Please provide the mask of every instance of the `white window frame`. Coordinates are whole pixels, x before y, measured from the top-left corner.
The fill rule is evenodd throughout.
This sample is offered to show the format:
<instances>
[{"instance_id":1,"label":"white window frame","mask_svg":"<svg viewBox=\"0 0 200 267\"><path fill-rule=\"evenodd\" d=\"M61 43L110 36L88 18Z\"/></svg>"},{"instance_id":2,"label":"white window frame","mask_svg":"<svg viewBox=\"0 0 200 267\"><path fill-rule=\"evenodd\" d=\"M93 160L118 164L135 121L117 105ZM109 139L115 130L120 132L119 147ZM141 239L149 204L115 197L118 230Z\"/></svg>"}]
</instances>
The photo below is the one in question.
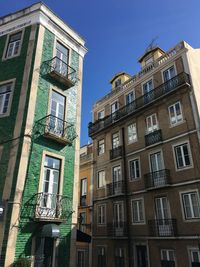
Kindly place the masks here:
<instances>
[{"instance_id":1,"label":"white window frame","mask_svg":"<svg viewBox=\"0 0 200 267\"><path fill-rule=\"evenodd\" d=\"M105 170L101 170L97 172L97 189L104 188L106 186L105 175ZM100 177L100 175L101 174L104 176ZM100 184L100 179L102 179L101 183Z\"/></svg>"},{"instance_id":2,"label":"white window frame","mask_svg":"<svg viewBox=\"0 0 200 267\"><path fill-rule=\"evenodd\" d=\"M132 224L135 225L139 225L143 224L142 225L146 224L145 219L145 215L144 202L144 198L138 198L136 199L132 199L131 202L131 208L132 220ZM139 219L138 221L134 221L134 202L138 203L137 204L137 216ZM139 202L141 202L142 208L141 212L139 209L140 208L139 206ZM140 214L142 211L143 219L141 218Z\"/></svg>"},{"instance_id":3,"label":"white window frame","mask_svg":"<svg viewBox=\"0 0 200 267\"><path fill-rule=\"evenodd\" d=\"M146 94L147 94L153 90L154 90L154 87L153 78L152 78L147 81L142 83L142 89L143 95ZM148 92L144 93L144 88L146 84L148 88ZM152 89L150 91L149 89L149 85L151 81L152 85Z\"/></svg>"},{"instance_id":4,"label":"white window frame","mask_svg":"<svg viewBox=\"0 0 200 267\"><path fill-rule=\"evenodd\" d=\"M146 117L146 127L147 131L146 129L147 134L158 130L159 128L158 120L157 118L157 114L155 113L152 114ZM150 119L151 125L151 127L148 127L148 119ZM153 117L155 117L156 123L157 124L153 125Z\"/></svg>"},{"instance_id":5,"label":"white window frame","mask_svg":"<svg viewBox=\"0 0 200 267\"><path fill-rule=\"evenodd\" d=\"M122 83L122 79L121 78L117 78L114 82L115 87L114 85L115 88L121 85Z\"/></svg>"},{"instance_id":6,"label":"white window frame","mask_svg":"<svg viewBox=\"0 0 200 267\"><path fill-rule=\"evenodd\" d=\"M78 254L79 252L83 252L84 256L84 258L83 267L87 267L88 265L88 255L87 257L88 251L85 249L79 249L78 247L77 252L77 260L76 258L77 264L76 264L78 267ZM80 267L82 267L81 265Z\"/></svg>"},{"instance_id":7,"label":"white window frame","mask_svg":"<svg viewBox=\"0 0 200 267\"><path fill-rule=\"evenodd\" d=\"M116 132L111 135L112 140L111 139L112 143L112 149L118 148L120 145L120 133L118 132ZM117 140L117 142L115 141L115 143L112 141L116 140Z\"/></svg>"},{"instance_id":8,"label":"white window frame","mask_svg":"<svg viewBox=\"0 0 200 267\"><path fill-rule=\"evenodd\" d=\"M138 138L137 133L137 127L136 122L133 123L128 125L127 128L127 137L128 145L133 143L137 142ZM132 125L132 130L133 128L135 132L132 131L132 133L130 133L130 130L129 130ZM130 136L134 136L132 139L132 141L130 137Z\"/></svg>"},{"instance_id":9,"label":"white window frame","mask_svg":"<svg viewBox=\"0 0 200 267\"><path fill-rule=\"evenodd\" d=\"M8 110L4 113L0 113L0 118L3 117L9 116L10 114L12 103L14 91L16 80L17 79L9 79L11 80L7 80L0 82L0 87L5 85L8 84L12 84L11 86L11 90L9 95L9 99L7 109ZM4 98L4 105L5 103L5 96ZM2 108L3 110L3 107Z\"/></svg>"},{"instance_id":10,"label":"white window frame","mask_svg":"<svg viewBox=\"0 0 200 267\"><path fill-rule=\"evenodd\" d=\"M105 110L104 109L97 112L97 119L99 120L104 118L105 116Z\"/></svg>"},{"instance_id":11,"label":"white window frame","mask_svg":"<svg viewBox=\"0 0 200 267\"><path fill-rule=\"evenodd\" d=\"M111 113L112 116L118 109L119 111L119 104L118 100L115 101L110 105ZM114 104L116 109L113 111L113 107L112 109L113 106Z\"/></svg>"},{"instance_id":12,"label":"white window frame","mask_svg":"<svg viewBox=\"0 0 200 267\"><path fill-rule=\"evenodd\" d=\"M80 194L81 192L81 197L84 196L88 195L87 194L87 177L83 177L85 178L81 178L80 182L81 180L81 189L80 187L81 191Z\"/></svg>"},{"instance_id":13,"label":"white window frame","mask_svg":"<svg viewBox=\"0 0 200 267\"><path fill-rule=\"evenodd\" d=\"M141 178L141 170L140 161L140 157L138 157L136 158L131 159L128 161L129 171L129 180L131 181L135 181ZM139 176L137 177L132 177L131 174L131 162L136 162L134 161L138 161L139 171ZM136 175L136 170L135 173ZM135 163L134 164L135 166Z\"/></svg>"},{"instance_id":14,"label":"white window frame","mask_svg":"<svg viewBox=\"0 0 200 267\"><path fill-rule=\"evenodd\" d=\"M97 207L97 224L98 226L102 226L103 224L103 227L106 223L106 204L98 204Z\"/></svg>"},{"instance_id":15,"label":"white window frame","mask_svg":"<svg viewBox=\"0 0 200 267\"><path fill-rule=\"evenodd\" d=\"M134 101L135 99L135 90L133 90L131 91L126 94L125 95L124 101L125 105L127 105ZM132 94L133 95L133 99L130 103L129 100L127 103L127 97L130 98L128 97Z\"/></svg>"},{"instance_id":16,"label":"white window frame","mask_svg":"<svg viewBox=\"0 0 200 267\"><path fill-rule=\"evenodd\" d=\"M187 248L188 252L188 254L189 258L188 256L189 262L189 266L192 267L193 257L192 252L197 252L198 253L199 263L200 261L200 251L198 247L189 247Z\"/></svg>"},{"instance_id":17,"label":"white window frame","mask_svg":"<svg viewBox=\"0 0 200 267\"><path fill-rule=\"evenodd\" d=\"M176 143L172 145L173 151L174 160L175 168L176 171L181 171L187 169L193 168L193 162L190 146L190 144L188 140L183 140L183 141ZM182 167L178 167L176 153L175 148L176 150L176 147L184 145L185 144L187 144L188 153L190 161L190 165L186 165ZM180 150L183 151L183 149ZM181 154L183 154L182 152Z\"/></svg>"},{"instance_id":18,"label":"white window frame","mask_svg":"<svg viewBox=\"0 0 200 267\"><path fill-rule=\"evenodd\" d=\"M183 195L195 193L197 194L198 205L199 211L200 213L200 198L199 193L197 189L196 190L192 189L192 190L183 191L179 193L180 195L180 199L182 210L182 215L183 219L185 222L198 221L200 220L200 216L198 217L196 217L192 216L191 218L187 218L186 216L185 205L183 197ZM191 200L191 195L190 198L190 209L193 216L194 214L194 212Z\"/></svg>"},{"instance_id":19,"label":"white window frame","mask_svg":"<svg viewBox=\"0 0 200 267\"><path fill-rule=\"evenodd\" d=\"M170 122L170 126L173 127L182 123L183 123L183 115L181 103L182 102L178 101L168 107L168 110ZM181 115L177 115L176 109L176 105L179 104ZM175 115L174 117L171 116L170 111L170 110L172 107ZM181 116L181 119L179 120L178 121L178 116ZM174 123L173 121L174 119Z\"/></svg>"},{"instance_id":20,"label":"white window frame","mask_svg":"<svg viewBox=\"0 0 200 267\"><path fill-rule=\"evenodd\" d=\"M160 254L161 252L161 261L164 260L165 260L164 258L163 252L167 253L166 254L167 259L166 260L167 261L174 261L176 265L175 254L175 250L173 249L161 249ZM173 258L172 260L170 258L170 254L168 253L172 252Z\"/></svg>"},{"instance_id":21,"label":"white window frame","mask_svg":"<svg viewBox=\"0 0 200 267\"><path fill-rule=\"evenodd\" d=\"M164 80L164 72L171 68L172 67L174 67L175 73L175 77L177 74L177 72L175 63L170 65L169 65L164 68L163 68L161 72L162 72L162 76L161 74L163 83L167 82Z\"/></svg>"},{"instance_id":22,"label":"white window frame","mask_svg":"<svg viewBox=\"0 0 200 267\"><path fill-rule=\"evenodd\" d=\"M105 153L105 139L104 138L99 140L98 141L98 156L100 156Z\"/></svg>"},{"instance_id":23,"label":"white window frame","mask_svg":"<svg viewBox=\"0 0 200 267\"><path fill-rule=\"evenodd\" d=\"M6 43L5 46L2 60L4 60L2 61L6 60L16 57L20 55L23 42L24 33L24 29L17 31L11 33L7 35ZM12 36L16 34L20 33L21 31L21 37L19 47L17 53L8 57L7 55L8 49L8 47L10 43L9 41L11 36ZM13 52L15 48L14 46L13 50Z\"/></svg>"}]
</instances>

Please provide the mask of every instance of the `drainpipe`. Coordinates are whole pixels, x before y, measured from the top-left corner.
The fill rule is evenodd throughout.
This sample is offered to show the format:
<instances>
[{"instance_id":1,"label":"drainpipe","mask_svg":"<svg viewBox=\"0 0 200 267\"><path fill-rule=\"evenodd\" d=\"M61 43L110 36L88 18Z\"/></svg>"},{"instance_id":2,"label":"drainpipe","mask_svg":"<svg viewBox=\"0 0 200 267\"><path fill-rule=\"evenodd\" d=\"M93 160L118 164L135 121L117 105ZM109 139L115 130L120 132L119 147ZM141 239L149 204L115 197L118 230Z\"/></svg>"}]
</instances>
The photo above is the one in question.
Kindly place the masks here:
<instances>
[{"instance_id":1,"label":"drainpipe","mask_svg":"<svg viewBox=\"0 0 200 267\"><path fill-rule=\"evenodd\" d=\"M124 172L124 178L125 196L126 213L127 217L127 226L128 244L128 266L131 267L132 267L131 260L131 251L132 253L131 245L130 228L130 223L131 221L129 209L128 189L127 171L126 157L125 140L124 127L122 127L122 146L123 144L122 151L122 156Z\"/></svg>"}]
</instances>

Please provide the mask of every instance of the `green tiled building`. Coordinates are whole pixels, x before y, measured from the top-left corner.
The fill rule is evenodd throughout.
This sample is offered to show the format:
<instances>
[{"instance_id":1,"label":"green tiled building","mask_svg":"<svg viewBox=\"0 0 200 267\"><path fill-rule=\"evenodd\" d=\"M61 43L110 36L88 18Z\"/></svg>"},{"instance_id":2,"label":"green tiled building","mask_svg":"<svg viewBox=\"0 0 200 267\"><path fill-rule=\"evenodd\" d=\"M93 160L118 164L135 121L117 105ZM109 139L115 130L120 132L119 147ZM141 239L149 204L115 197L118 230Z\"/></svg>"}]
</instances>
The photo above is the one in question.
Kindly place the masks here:
<instances>
[{"instance_id":1,"label":"green tiled building","mask_svg":"<svg viewBox=\"0 0 200 267\"><path fill-rule=\"evenodd\" d=\"M82 38L59 18L43 3L37 3L24 9L0 18L0 182L0 266L21 266L22 262L29 262L29 265L34 267L45 266L54 267L75 266L76 250L75 250L77 214L77 200L78 194L77 189L79 170L79 146L83 59L86 52L85 43Z\"/></svg>"}]
</instances>

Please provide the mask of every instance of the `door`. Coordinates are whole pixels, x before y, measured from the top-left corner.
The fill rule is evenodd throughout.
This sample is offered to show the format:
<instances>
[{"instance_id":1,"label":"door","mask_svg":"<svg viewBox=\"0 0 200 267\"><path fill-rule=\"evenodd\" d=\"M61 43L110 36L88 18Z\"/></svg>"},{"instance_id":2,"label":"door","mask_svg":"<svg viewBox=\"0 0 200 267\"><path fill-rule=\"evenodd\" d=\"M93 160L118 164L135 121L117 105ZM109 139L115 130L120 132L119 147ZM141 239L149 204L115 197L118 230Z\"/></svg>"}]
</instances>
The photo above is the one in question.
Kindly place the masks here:
<instances>
[{"instance_id":1,"label":"door","mask_svg":"<svg viewBox=\"0 0 200 267\"><path fill-rule=\"evenodd\" d=\"M177 84L177 79L173 79L175 76L175 69L173 65L172 67L171 67L163 72L163 76L165 84L165 90L168 91L169 91L174 88Z\"/></svg>"},{"instance_id":2,"label":"door","mask_svg":"<svg viewBox=\"0 0 200 267\"><path fill-rule=\"evenodd\" d=\"M53 238L45 237L38 237L36 238L35 253L35 258L34 267L53 267L55 266L54 261L55 261L54 257L55 253L54 249L55 245L54 246L55 241Z\"/></svg>"},{"instance_id":3,"label":"door","mask_svg":"<svg viewBox=\"0 0 200 267\"><path fill-rule=\"evenodd\" d=\"M58 159L46 155L45 157L44 168L43 179L42 190L42 194L40 204L41 216L48 217L54 217L57 215L58 211L57 209L59 205L58 206L59 201L58 197L59 185L60 172L61 164L60 159Z\"/></svg>"},{"instance_id":4,"label":"door","mask_svg":"<svg viewBox=\"0 0 200 267\"><path fill-rule=\"evenodd\" d=\"M152 89L153 91L153 83L151 79L150 81L146 82L143 86L144 104L145 103L147 103L151 101L151 99L152 101L154 97L153 93Z\"/></svg>"},{"instance_id":5,"label":"door","mask_svg":"<svg viewBox=\"0 0 200 267\"><path fill-rule=\"evenodd\" d=\"M66 136L65 135L65 125L64 121L65 109L65 96L62 95L54 91L52 91L51 104L51 109L50 114L51 114L50 118L49 129L50 132L60 137Z\"/></svg>"},{"instance_id":6,"label":"door","mask_svg":"<svg viewBox=\"0 0 200 267\"><path fill-rule=\"evenodd\" d=\"M122 192L122 182L121 171L121 167L119 166L117 166L113 168L113 194L117 194Z\"/></svg>"},{"instance_id":7,"label":"door","mask_svg":"<svg viewBox=\"0 0 200 267\"><path fill-rule=\"evenodd\" d=\"M69 50L61 44L62 43L57 42L56 47L56 66L55 70L62 75L66 77L67 77L68 73L68 62L69 54Z\"/></svg>"},{"instance_id":8,"label":"door","mask_svg":"<svg viewBox=\"0 0 200 267\"><path fill-rule=\"evenodd\" d=\"M156 222L157 229L159 236L168 236L172 235L173 228L172 227L170 218L171 218L169 205L168 201L166 197L162 197L160 198L156 198L155 200L156 210L156 214L157 224Z\"/></svg>"},{"instance_id":9,"label":"door","mask_svg":"<svg viewBox=\"0 0 200 267\"><path fill-rule=\"evenodd\" d=\"M114 203L114 227L115 235L118 236L123 236L124 232L124 211L123 202L118 202L120 203Z\"/></svg>"},{"instance_id":10,"label":"door","mask_svg":"<svg viewBox=\"0 0 200 267\"><path fill-rule=\"evenodd\" d=\"M136 245L136 251L137 263L137 267L147 267L148 265L147 253L147 249L146 246L142 245L138 245L137 247Z\"/></svg>"},{"instance_id":11,"label":"door","mask_svg":"<svg viewBox=\"0 0 200 267\"><path fill-rule=\"evenodd\" d=\"M165 184L165 180L163 176L162 175L161 170L165 169L164 168L164 165L162 156L161 152L156 152L158 153L151 154L150 157L151 170L152 176L153 181L152 181L154 186L156 187L161 186Z\"/></svg>"}]
</instances>

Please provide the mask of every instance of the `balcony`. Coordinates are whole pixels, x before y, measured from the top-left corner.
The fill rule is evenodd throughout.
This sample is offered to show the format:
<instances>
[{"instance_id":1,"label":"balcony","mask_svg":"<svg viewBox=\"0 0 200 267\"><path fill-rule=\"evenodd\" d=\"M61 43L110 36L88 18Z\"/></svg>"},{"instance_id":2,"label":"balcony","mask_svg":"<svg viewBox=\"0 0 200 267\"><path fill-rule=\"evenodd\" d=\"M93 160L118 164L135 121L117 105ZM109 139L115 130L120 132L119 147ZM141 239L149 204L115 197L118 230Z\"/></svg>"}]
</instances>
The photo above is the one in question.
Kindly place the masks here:
<instances>
[{"instance_id":1,"label":"balcony","mask_svg":"<svg viewBox=\"0 0 200 267\"><path fill-rule=\"evenodd\" d=\"M121 181L114 182L109 184L107 184L107 196L123 194L125 193L125 183L122 179Z\"/></svg>"},{"instance_id":2,"label":"balcony","mask_svg":"<svg viewBox=\"0 0 200 267\"><path fill-rule=\"evenodd\" d=\"M119 146L110 150L110 160L117 158L122 156L123 152L123 147L121 146Z\"/></svg>"},{"instance_id":3,"label":"balcony","mask_svg":"<svg viewBox=\"0 0 200 267\"><path fill-rule=\"evenodd\" d=\"M185 73L181 73L158 87L154 89L148 93L134 100L134 101L120 109L115 112L114 115L112 114L106 117L95 122L94 123L90 122L88 126L89 130L89 135L90 137L117 122L137 112L150 105L154 102L165 97L178 89L179 89L185 85L190 85L189 75Z\"/></svg>"},{"instance_id":4,"label":"balcony","mask_svg":"<svg viewBox=\"0 0 200 267\"><path fill-rule=\"evenodd\" d=\"M119 237L126 237L127 235L127 223L123 221L118 221L120 222L108 223L107 226L107 234L108 236Z\"/></svg>"},{"instance_id":5,"label":"balcony","mask_svg":"<svg viewBox=\"0 0 200 267\"><path fill-rule=\"evenodd\" d=\"M149 231L151 236L160 237L166 237L177 236L177 223L176 219L158 219L156 220L150 220L148 221L149 227Z\"/></svg>"},{"instance_id":6,"label":"balcony","mask_svg":"<svg viewBox=\"0 0 200 267\"><path fill-rule=\"evenodd\" d=\"M67 89L75 85L76 81L76 71L65 62L60 59L61 58L55 57L52 59L44 62L46 66L46 73L48 74L54 79L65 86L66 88Z\"/></svg>"},{"instance_id":7,"label":"balcony","mask_svg":"<svg viewBox=\"0 0 200 267\"><path fill-rule=\"evenodd\" d=\"M80 198L80 206L86 206L86 195L82 196Z\"/></svg>"},{"instance_id":8,"label":"balcony","mask_svg":"<svg viewBox=\"0 0 200 267\"><path fill-rule=\"evenodd\" d=\"M68 197L60 195L42 192L35 195L36 199L35 220L38 221L51 221L62 222L67 220L72 213L72 205L71 201Z\"/></svg>"},{"instance_id":9,"label":"balcony","mask_svg":"<svg viewBox=\"0 0 200 267\"><path fill-rule=\"evenodd\" d=\"M170 183L170 170L166 169L163 169L155 172L151 172L144 175L145 187L148 189L158 188L168 186Z\"/></svg>"},{"instance_id":10,"label":"balcony","mask_svg":"<svg viewBox=\"0 0 200 267\"><path fill-rule=\"evenodd\" d=\"M52 115L49 115L41 119L37 122L37 133L39 133L47 138L51 139L60 143L64 145L69 144L71 144L73 141L77 136L74 125L63 120L57 117Z\"/></svg>"},{"instance_id":11,"label":"balcony","mask_svg":"<svg viewBox=\"0 0 200 267\"><path fill-rule=\"evenodd\" d=\"M148 146L149 146L162 141L162 133L161 129L154 131L146 135L145 136L145 145Z\"/></svg>"}]
</instances>

